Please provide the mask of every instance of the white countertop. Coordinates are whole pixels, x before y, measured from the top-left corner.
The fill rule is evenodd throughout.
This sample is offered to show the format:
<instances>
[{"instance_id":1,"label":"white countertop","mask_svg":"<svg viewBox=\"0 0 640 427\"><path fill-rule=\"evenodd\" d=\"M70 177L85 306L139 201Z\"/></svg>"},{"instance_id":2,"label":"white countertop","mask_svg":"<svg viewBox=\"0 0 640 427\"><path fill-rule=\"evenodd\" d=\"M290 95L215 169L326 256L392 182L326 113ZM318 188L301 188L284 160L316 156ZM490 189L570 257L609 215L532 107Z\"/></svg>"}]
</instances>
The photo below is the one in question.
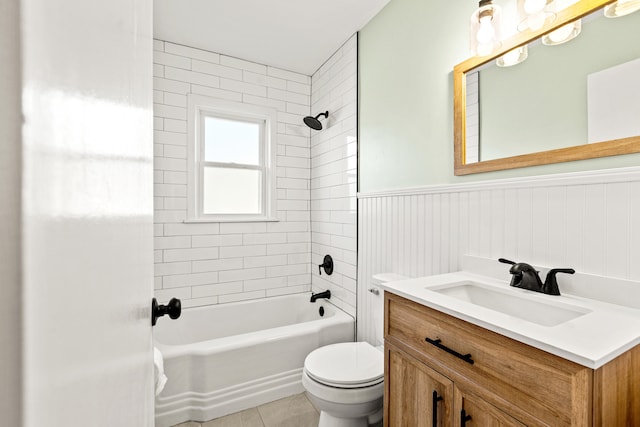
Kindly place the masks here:
<instances>
[{"instance_id":1,"label":"white countertop","mask_svg":"<svg viewBox=\"0 0 640 427\"><path fill-rule=\"evenodd\" d=\"M465 271L392 282L380 285L384 290L466 321L593 369L598 368L640 343L640 309L585 297L565 294L558 296L547 295L509 286L510 276L507 271L503 280L470 272ZM544 326L436 292L434 288L465 281L473 281L521 296L539 302L552 305L568 305L584 310L586 314L554 326ZM615 292L615 290L602 285L603 292Z\"/></svg>"}]
</instances>

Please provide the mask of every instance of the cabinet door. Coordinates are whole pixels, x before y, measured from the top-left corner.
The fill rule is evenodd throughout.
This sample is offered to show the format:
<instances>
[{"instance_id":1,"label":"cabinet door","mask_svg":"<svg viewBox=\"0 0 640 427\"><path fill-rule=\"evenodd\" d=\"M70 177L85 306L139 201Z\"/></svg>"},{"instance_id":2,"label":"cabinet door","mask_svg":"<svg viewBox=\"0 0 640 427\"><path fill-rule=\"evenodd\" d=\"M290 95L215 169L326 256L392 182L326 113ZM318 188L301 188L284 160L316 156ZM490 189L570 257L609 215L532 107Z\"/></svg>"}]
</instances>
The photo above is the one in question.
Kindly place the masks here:
<instances>
[{"instance_id":1,"label":"cabinet door","mask_svg":"<svg viewBox=\"0 0 640 427\"><path fill-rule=\"evenodd\" d=\"M453 385L452 381L391 345L386 344L385 371L385 412L384 423L385 427L439 427L450 426L452 422L453 392Z\"/></svg>"},{"instance_id":2,"label":"cabinet door","mask_svg":"<svg viewBox=\"0 0 640 427\"><path fill-rule=\"evenodd\" d=\"M464 427L524 427L524 425L508 414L483 400L475 395L466 393L456 388L455 392L454 425Z\"/></svg>"}]
</instances>

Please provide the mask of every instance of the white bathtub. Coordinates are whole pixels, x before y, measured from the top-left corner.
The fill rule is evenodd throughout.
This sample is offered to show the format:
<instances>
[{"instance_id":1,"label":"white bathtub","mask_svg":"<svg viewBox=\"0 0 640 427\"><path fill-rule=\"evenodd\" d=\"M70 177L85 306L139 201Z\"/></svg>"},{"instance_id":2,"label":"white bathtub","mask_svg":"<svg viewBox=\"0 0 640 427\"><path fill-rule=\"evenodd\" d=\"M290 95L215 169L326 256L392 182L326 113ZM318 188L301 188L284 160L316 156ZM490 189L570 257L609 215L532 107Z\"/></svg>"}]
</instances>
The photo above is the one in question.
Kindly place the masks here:
<instances>
[{"instance_id":1,"label":"white bathtub","mask_svg":"<svg viewBox=\"0 0 640 427\"><path fill-rule=\"evenodd\" d=\"M236 303L184 309L180 319L173 321L161 317L154 329L155 344L163 354L165 370L168 380L165 388L156 399L156 427L168 427L188 420L205 421L302 392L301 375L304 360L308 353L320 346L354 340L354 318L320 299L315 303L309 303L309 294L298 294ZM324 308L324 317L319 315L320 306Z\"/></svg>"}]
</instances>

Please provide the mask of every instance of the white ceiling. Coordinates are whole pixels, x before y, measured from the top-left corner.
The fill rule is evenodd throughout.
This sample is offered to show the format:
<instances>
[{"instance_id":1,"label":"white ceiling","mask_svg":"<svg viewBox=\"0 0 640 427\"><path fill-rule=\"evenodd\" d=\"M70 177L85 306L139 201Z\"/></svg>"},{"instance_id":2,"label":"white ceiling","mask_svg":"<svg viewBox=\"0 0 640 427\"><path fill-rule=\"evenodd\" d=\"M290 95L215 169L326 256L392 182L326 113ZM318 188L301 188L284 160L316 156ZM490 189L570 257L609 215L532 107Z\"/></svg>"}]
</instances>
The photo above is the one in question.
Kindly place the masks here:
<instances>
[{"instance_id":1,"label":"white ceiling","mask_svg":"<svg viewBox=\"0 0 640 427\"><path fill-rule=\"evenodd\" d=\"M391 0L170 0L154 0L154 37L292 71L311 75L352 35L361 28Z\"/></svg>"}]
</instances>

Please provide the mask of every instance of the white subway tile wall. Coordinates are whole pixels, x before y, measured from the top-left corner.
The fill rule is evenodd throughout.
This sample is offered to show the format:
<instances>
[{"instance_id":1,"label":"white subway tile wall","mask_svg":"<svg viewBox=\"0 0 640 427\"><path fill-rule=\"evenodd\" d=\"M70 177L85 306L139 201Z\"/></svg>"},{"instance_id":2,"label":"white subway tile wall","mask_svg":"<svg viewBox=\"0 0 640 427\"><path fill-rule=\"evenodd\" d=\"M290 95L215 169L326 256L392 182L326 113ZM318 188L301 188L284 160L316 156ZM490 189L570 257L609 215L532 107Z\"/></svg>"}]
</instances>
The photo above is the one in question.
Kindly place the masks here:
<instances>
[{"instance_id":1,"label":"white subway tile wall","mask_svg":"<svg viewBox=\"0 0 640 427\"><path fill-rule=\"evenodd\" d=\"M311 287L310 132L301 119L310 113L311 77L161 40L154 40L154 127L155 277L156 295L162 302L174 297L181 298L185 307L222 303L309 291ZM277 157L277 216L280 222L236 223L183 223L187 216L187 96L190 92L217 98L276 108L278 112Z\"/></svg>"},{"instance_id":2,"label":"white subway tile wall","mask_svg":"<svg viewBox=\"0 0 640 427\"><path fill-rule=\"evenodd\" d=\"M357 206L356 196L357 186L357 35L353 35L312 77L311 112L314 116L321 112L329 111L329 118L321 120L323 124L323 131L312 131L310 155L311 161L311 213L312 283L314 292L330 289L332 293L331 302L351 315L356 316L356 290L357 240L356 236ZM331 276L319 275L318 267L327 253L334 259L334 271ZM289 80L287 90L300 93L305 86ZM302 155L305 151L294 150Z\"/></svg>"},{"instance_id":3,"label":"white subway tile wall","mask_svg":"<svg viewBox=\"0 0 640 427\"><path fill-rule=\"evenodd\" d=\"M640 281L640 170L635 168L624 176L604 173L602 178L586 175L577 179L553 178L534 178L510 184L495 183L475 184L473 188L430 187L423 191L404 191L380 195L361 195L359 201L359 278L361 285L358 294L358 339L376 342L376 330L382 326L372 324L368 302L367 284L373 274L383 272L394 272L411 277L440 274L459 270L462 254L496 259L500 257L550 267L571 267L582 273ZM505 269L505 281L510 276Z\"/></svg>"}]
</instances>

